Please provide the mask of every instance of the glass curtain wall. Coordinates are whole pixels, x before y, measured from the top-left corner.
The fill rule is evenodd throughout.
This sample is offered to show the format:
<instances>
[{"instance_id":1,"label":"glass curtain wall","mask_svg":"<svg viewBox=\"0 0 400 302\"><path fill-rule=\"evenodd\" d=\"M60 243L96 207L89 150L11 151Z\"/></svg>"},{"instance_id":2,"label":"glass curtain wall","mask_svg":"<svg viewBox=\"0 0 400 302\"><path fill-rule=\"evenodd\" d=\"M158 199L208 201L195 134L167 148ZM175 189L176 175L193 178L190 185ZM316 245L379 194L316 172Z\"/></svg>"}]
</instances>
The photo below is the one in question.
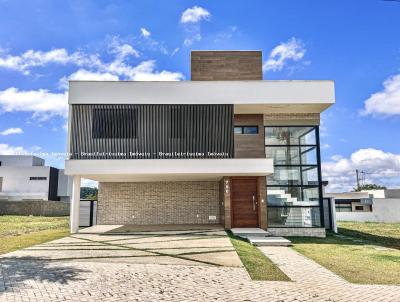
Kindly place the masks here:
<instances>
[{"instance_id":1,"label":"glass curtain wall","mask_svg":"<svg viewBox=\"0 0 400 302\"><path fill-rule=\"evenodd\" d=\"M266 157L274 159L274 173L267 177L268 223L269 227L321 227L321 222L320 204L321 196L321 184L319 150L319 142L318 127L312 126L265 126L265 143Z\"/></svg>"}]
</instances>

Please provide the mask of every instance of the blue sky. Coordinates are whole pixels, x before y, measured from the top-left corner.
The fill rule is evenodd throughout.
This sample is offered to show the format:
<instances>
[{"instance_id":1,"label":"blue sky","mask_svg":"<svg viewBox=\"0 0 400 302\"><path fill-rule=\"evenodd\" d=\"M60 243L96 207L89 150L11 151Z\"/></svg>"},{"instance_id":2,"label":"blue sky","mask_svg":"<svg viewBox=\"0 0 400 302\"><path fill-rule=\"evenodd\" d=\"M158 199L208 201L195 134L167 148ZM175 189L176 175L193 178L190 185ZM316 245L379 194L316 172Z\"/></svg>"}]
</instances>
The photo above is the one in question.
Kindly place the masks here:
<instances>
[{"instance_id":1,"label":"blue sky","mask_svg":"<svg viewBox=\"0 0 400 302\"><path fill-rule=\"evenodd\" d=\"M179 80L189 79L190 49L254 49L263 51L264 79L330 79L335 81L337 104L322 115L322 153L324 178L330 181L332 190L343 191L354 187L356 168L369 172L366 181L384 184L390 187L400 187L400 34L400 2L376 0L355 0L197 1L0 1L0 153L31 152L64 152L66 148L66 79ZM46 156L47 163L62 167L63 161L60 157Z\"/></svg>"}]
</instances>

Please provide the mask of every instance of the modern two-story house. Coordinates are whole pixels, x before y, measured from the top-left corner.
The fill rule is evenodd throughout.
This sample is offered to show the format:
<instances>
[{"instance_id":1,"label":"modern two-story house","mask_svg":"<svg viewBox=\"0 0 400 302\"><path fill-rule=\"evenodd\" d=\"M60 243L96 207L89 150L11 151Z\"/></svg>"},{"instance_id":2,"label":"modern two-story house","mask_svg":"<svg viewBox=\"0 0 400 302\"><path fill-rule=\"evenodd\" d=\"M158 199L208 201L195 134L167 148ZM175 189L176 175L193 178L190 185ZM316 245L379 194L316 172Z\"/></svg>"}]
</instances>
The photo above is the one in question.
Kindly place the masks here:
<instances>
[{"instance_id":1,"label":"modern two-story house","mask_svg":"<svg viewBox=\"0 0 400 302\"><path fill-rule=\"evenodd\" d=\"M45 165L45 160L36 156L26 155L0 155L0 202L5 201L20 201L39 200L62 201L69 202L72 189L72 179L64 174L64 170Z\"/></svg>"},{"instance_id":2,"label":"modern two-story house","mask_svg":"<svg viewBox=\"0 0 400 302\"><path fill-rule=\"evenodd\" d=\"M71 81L69 92L69 116L68 147L70 156L65 165L66 174L74 176L71 212L71 232L78 232L80 177L99 181L97 223L106 225L219 224L228 229L235 227L248 228L258 227L280 235L324 235L322 204L319 133L320 113L335 102L333 81L263 81L262 53L258 51L191 51L191 80L178 82L90 81Z\"/></svg>"}]
</instances>

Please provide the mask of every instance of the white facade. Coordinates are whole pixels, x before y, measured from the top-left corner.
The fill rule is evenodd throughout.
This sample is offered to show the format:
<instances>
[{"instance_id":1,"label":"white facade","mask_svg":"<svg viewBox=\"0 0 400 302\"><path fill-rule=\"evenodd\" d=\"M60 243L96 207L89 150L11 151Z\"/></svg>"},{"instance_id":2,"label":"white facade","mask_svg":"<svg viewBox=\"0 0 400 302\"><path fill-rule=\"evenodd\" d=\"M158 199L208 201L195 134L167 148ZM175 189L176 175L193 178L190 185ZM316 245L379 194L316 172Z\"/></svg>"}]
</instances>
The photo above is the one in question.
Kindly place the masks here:
<instances>
[{"instance_id":1,"label":"white facade","mask_svg":"<svg viewBox=\"0 0 400 302\"><path fill-rule=\"evenodd\" d=\"M8 166L17 167L42 166L44 166L45 161L41 158L35 156L21 155L0 155L0 167Z\"/></svg>"},{"instance_id":2,"label":"white facade","mask_svg":"<svg viewBox=\"0 0 400 302\"><path fill-rule=\"evenodd\" d=\"M372 212L336 212L336 217L337 221L348 221L369 222L392 223L400 223L400 198L373 198Z\"/></svg>"},{"instance_id":3,"label":"white facade","mask_svg":"<svg viewBox=\"0 0 400 302\"><path fill-rule=\"evenodd\" d=\"M72 185L71 177L64 175L64 171L49 167L50 166L44 166L44 160L40 158L32 156L24 156L0 155L0 160L2 164L0 167L0 200L18 201L21 200L49 200L49 192L52 185L56 187L57 193L61 200L68 201L71 195ZM51 183L51 169L58 173L56 182L55 184Z\"/></svg>"},{"instance_id":4,"label":"white facade","mask_svg":"<svg viewBox=\"0 0 400 302\"><path fill-rule=\"evenodd\" d=\"M192 81L170 82L108 81L70 81L69 104L191 104L234 104L234 114L288 113L319 113L335 103L334 81Z\"/></svg>"},{"instance_id":5,"label":"white facade","mask_svg":"<svg viewBox=\"0 0 400 302\"><path fill-rule=\"evenodd\" d=\"M0 193L0 200L18 200L33 199L48 200L49 182L50 167L40 166L25 167L23 166L2 166L0 169L0 176L2 179L2 189ZM35 180L31 180L30 177L39 177L44 179Z\"/></svg>"},{"instance_id":6,"label":"white facade","mask_svg":"<svg viewBox=\"0 0 400 302\"><path fill-rule=\"evenodd\" d=\"M358 211L340 212L336 211L336 220L341 221L375 222L386 223L400 223L400 189L381 189L379 190L368 190L359 192L337 193L326 193L325 197L332 197L334 202L335 199L341 200L339 199L359 200L361 204L366 204L371 205L373 211Z\"/></svg>"},{"instance_id":7,"label":"white facade","mask_svg":"<svg viewBox=\"0 0 400 302\"><path fill-rule=\"evenodd\" d=\"M153 181L186 180L218 180L225 176L265 176L273 173L273 163L272 159L242 159L163 159L141 160L137 159L127 160L67 160L65 164L65 170L67 175L76 175L97 181L115 182L122 181L131 181L140 182Z\"/></svg>"}]
</instances>

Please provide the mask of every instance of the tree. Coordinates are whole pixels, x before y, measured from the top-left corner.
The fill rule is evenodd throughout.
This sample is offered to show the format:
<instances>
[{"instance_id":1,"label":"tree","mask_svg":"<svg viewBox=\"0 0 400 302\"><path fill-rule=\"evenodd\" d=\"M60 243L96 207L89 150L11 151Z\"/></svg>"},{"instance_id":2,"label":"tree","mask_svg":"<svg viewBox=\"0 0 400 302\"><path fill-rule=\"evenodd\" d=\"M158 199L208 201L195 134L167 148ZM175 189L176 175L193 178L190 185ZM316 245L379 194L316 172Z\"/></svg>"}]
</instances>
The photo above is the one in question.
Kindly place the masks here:
<instances>
[{"instance_id":1,"label":"tree","mask_svg":"<svg viewBox=\"0 0 400 302\"><path fill-rule=\"evenodd\" d=\"M98 196L98 190L97 188L87 187L81 187L80 196L81 199L96 200L97 200Z\"/></svg>"},{"instance_id":2,"label":"tree","mask_svg":"<svg viewBox=\"0 0 400 302\"><path fill-rule=\"evenodd\" d=\"M363 184L365 185L360 185L358 188L354 188L355 193L356 192L368 190L373 190L386 189L386 187L384 186L379 185L375 184Z\"/></svg>"}]
</instances>

